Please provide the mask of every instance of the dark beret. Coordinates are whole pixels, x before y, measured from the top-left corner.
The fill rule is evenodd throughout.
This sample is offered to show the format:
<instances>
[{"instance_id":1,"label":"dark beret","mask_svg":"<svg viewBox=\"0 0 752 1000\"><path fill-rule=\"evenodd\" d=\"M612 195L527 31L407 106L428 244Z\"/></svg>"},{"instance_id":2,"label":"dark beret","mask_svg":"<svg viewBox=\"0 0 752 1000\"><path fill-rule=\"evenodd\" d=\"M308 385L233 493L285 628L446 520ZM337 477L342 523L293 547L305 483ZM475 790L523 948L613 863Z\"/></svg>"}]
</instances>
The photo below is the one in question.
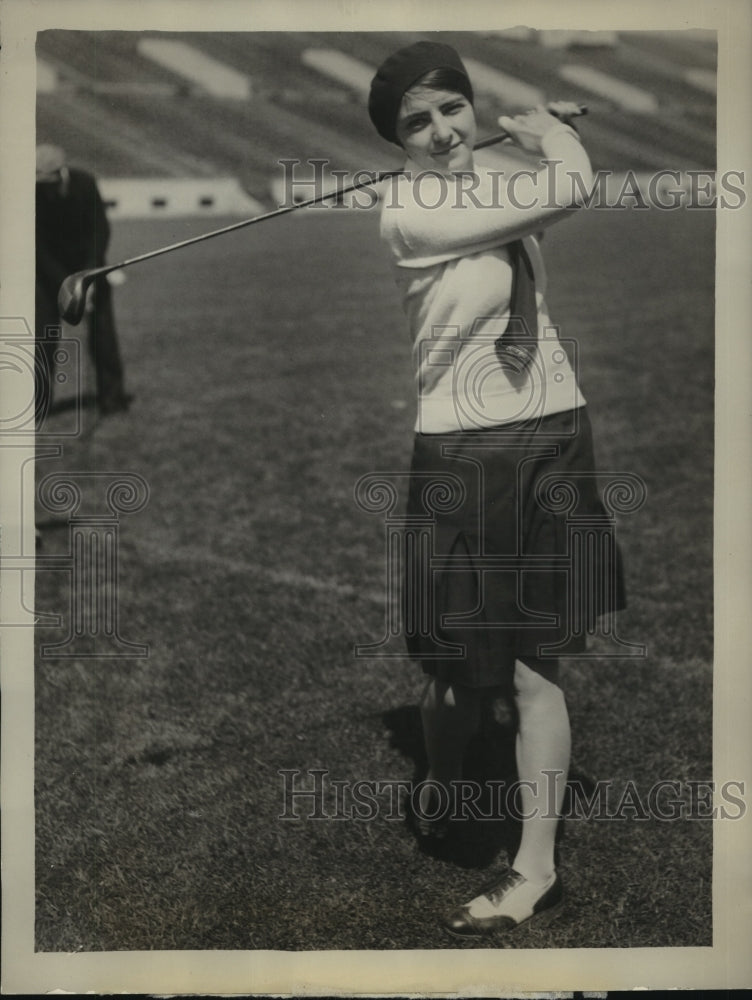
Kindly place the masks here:
<instances>
[{"instance_id":1,"label":"dark beret","mask_svg":"<svg viewBox=\"0 0 752 1000\"><path fill-rule=\"evenodd\" d=\"M453 69L468 78L467 72L457 52L451 47L445 44L427 41L420 41L398 51L388 57L379 68L371 83L368 107L370 117L379 134L388 141L398 144L395 128L399 109L405 92L426 73L436 69Z\"/></svg>"}]
</instances>

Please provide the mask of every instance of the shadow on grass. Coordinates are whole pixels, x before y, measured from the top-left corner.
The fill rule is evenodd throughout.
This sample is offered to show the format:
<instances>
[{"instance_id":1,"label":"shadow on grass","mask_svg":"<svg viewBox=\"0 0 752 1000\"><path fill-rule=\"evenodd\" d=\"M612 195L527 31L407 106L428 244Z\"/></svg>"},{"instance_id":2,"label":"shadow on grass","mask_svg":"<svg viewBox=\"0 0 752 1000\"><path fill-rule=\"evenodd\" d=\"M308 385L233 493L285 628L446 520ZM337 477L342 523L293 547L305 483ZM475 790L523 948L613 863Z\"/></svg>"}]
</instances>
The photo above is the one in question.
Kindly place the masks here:
<instances>
[{"instance_id":1,"label":"shadow on grass","mask_svg":"<svg viewBox=\"0 0 752 1000\"><path fill-rule=\"evenodd\" d=\"M514 731L489 718L484 720L480 733L471 742L464 763L464 779L478 784L481 790L480 796L473 804L474 808L463 810L463 815L450 823L447 837L441 839L419 836L410 809L406 809L406 819L421 852L455 864L464 869L482 869L488 867L502 851L513 857L519 839L519 822L505 810L499 810L488 781L510 784L516 779L514 756ZM387 711L383 716L384 723L391 733L391 745L413 764L413 787L426 779L427 761L423 744L420 713L416 705L408 705Z\"/></svg>"},{"instance_id":2,"label":"shadow on grass","mask_svg":"<svg viewBox=\"0 0 752 1000\"><path fill-rule=\"evenodd\" d=\"M486 869L504 852L511 862L517 852L521 836L521 823L517 807L507 802L503 792L518 780L515 758L516 718L512 705L499 699L486 707L480 730L468 748L463 767L464 779L477 785L481 790L480 796L464 814L450 823L447 836L442 839L420 836L409 802L405 803L406 822L421 852L468 870ZM390 745L413 763L412 787L425 780L428 766L423 742L419 707L415 705L405 705L385 712L381 718L391 734ZM593 779L581 771L571 768L563 810L566 816L570 806L572 784L589 795L595 787ZM557 829L556 865L560 863L565 824L562 820Z\"/></svg>"}]
</instances>

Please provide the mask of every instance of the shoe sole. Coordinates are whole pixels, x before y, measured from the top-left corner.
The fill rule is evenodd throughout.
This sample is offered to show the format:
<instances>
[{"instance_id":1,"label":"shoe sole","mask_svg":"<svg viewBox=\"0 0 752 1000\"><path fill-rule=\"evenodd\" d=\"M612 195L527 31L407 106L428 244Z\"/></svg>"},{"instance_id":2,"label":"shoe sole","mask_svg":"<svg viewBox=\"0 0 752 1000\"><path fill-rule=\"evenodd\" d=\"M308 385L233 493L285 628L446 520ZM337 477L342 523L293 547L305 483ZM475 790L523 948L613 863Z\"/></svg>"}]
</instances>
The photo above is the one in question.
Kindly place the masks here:
<instances>
[{"instance_id":1,"label":"shoe sole","mask_svg":"<svg viewBox=\"0 0 752 1000\"><path fill-rule=\"evenodd\" d=\"M530 926L534 921L537 928L545 928L559 918L564 913L565 905L563 900L539 913L535 913L530 917L512 926L494 928L484 931L479 929L466 933L455 932L450 927L443 925L446 932L456 939L465 940L482 940L514 933L521 927Z\"/></svg>"}]
</instances>

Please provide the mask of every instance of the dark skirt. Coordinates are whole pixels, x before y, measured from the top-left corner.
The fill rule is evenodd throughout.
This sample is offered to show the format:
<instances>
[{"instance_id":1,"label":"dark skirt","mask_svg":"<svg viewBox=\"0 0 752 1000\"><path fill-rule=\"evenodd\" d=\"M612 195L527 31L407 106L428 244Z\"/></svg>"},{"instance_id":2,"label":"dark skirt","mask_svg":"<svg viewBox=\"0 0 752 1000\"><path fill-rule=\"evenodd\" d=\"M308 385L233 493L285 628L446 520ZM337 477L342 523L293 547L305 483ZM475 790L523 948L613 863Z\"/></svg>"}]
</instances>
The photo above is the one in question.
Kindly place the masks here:
<instances>
[{"instance_id":1,"label":"dark skirt","mask_svg":"<svg viewBox=\"0 0 752 1000\"><path fill-rule=\"evenodd\" d=\"M529 421L477 431L415 436L405 534L403 610L408 652L432 677L473 687L509 686L516 659L550 661L582 653L600 615L625 607L622 565L613 521L600 500L594 466L592 432L585 407Z\"/></svg>"}]
</instances>

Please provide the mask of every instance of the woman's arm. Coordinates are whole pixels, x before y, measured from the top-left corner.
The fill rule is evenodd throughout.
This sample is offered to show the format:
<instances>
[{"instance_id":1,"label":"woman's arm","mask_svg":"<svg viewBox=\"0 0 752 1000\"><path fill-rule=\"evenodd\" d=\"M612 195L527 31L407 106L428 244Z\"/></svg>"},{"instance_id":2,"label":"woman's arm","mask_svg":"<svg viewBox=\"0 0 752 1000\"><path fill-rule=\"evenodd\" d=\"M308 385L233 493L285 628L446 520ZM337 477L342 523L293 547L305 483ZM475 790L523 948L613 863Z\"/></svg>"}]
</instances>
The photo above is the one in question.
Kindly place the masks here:
<instances>
[{"instance_id":1,"label":"woman's arm","mask_svg":"<svg viewBox=\"0 0 752 1000\"><path fill-rule=\"evenodd\" d=\"M501 175L487 174L484 185L473 187L473 175L449 179L428 175L414 177L400 184L400 194L405 193L403 203L385 207L384 234L391 243L399 262L406 266L421 266L497 246L537 232L562 218L582 203L592 184L593 176L589 159L574 131L545 112L535 112L515 118L500 118L499 122L510 134L517 145L543 157L538 169L514 170Z\"/></svg>"}]
</instances>

